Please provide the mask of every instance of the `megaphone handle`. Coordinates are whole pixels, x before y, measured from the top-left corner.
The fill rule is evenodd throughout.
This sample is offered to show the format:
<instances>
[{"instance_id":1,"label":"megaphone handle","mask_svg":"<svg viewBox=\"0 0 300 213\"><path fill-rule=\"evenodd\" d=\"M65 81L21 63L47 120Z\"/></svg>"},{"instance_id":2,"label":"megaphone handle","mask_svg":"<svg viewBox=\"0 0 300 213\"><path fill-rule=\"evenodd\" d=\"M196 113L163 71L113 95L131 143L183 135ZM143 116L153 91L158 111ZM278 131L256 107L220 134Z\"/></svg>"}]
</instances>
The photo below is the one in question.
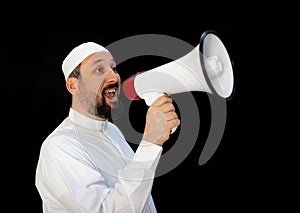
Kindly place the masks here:
<instances>
[{"instance_id":1,"label":"megaphone handle","mask_svg":"<svg viewBox=\"0 0 300 213\"><path fill-rule=\"evenodd\" d=\"M149 106L153 104L158 98L164 95L166 95L166 94L158 92L149 92L145 93L141 95L138 96L142 97L145 101L145 103Z\"/></svg>"},{"instance_id":2,"label":"megaphone handle","mask_svg":"<svg viewBox=\"0 0 300 213\"><path fill-rule=\"evenodd\" d=\"M168 95L169 94L158 92L150 92L148 93L143 95L143 97L147 105L150 106L154 101L155 103L155 100L164 95ZM174 127L170 132L170 134L172 134L176 131L177 127Z\"/></svg>"}]
</instances>

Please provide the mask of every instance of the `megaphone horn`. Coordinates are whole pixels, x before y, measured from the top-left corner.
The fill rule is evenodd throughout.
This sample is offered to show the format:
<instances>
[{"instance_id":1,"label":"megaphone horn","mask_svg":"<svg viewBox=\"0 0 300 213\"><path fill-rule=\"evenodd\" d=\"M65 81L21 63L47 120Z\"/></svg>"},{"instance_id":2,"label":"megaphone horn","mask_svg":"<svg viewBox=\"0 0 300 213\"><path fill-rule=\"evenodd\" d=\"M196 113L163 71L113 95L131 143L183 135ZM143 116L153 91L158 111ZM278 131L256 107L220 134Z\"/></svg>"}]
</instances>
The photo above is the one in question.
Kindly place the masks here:
<instances>
[{"instance_id":1,"label":"megaphone horn","mask_svg":"<svg viewBox=\"0 0 300 213\"><path fill-rule=\"evenodd\" d=\"M126 97L131 100L144 99L147 105L149 106L159 97L165 94L169 95L191 91L200 91L218 95L223 98L227 98L232 94L234 82L232 64L226 49L222 42L214 31L206 31L201 35L199 44L190 52L184 56L174 61L162 65L153 69L135 74L123 82L123 90Z\"/></svg>"}]
</instances>

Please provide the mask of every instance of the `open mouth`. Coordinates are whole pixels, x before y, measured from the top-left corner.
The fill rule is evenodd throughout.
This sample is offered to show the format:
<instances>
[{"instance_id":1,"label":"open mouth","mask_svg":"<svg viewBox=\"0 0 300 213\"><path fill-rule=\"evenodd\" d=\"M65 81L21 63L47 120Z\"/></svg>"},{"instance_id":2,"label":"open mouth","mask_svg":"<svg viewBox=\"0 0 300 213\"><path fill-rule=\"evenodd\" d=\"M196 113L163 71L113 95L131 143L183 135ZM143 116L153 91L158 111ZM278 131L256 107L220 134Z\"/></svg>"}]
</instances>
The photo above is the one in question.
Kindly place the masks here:
<instances>
[{"instance_id":1,"label":"open mouth","mask_svg":"<svg viewBox=\"0 0 300 213\"><path fill-rule=\"evenodd\" d=\"M108 98L111 99L113 99L116 95L117 89L119 88L115 87L111 87L113 88L108 88L104 90L103 95Z\"/></svg>"}]
</instances>

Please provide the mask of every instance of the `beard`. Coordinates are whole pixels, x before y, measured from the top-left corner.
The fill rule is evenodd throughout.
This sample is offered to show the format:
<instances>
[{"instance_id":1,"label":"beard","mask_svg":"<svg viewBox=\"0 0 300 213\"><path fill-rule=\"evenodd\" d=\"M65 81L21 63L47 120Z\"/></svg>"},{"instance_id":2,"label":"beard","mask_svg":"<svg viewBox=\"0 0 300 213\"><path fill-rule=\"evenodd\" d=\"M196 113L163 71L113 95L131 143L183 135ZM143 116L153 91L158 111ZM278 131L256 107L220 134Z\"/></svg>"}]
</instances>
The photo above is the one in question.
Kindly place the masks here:
<instances>
[{"instance_id":1,"label":"beard","mask_svg":"<svg viewBox=\"0 0 300 213\"><path fill-rule=\"evenodd\" d=\"M103 119L107 119L112 120L112 108L117 111L120 111L117 109L120 109L120 106L118 101L112 102L112 106L108 105L105 100L105 98L102 98L101 103L97 105L96 114L99 117ZM119 87L118 84L110 84L112 85L108 85L105 89L104 87L102 94L102 97L106 97L104 96L104 92L106 89L113 88L117 88ZM115 96L118 96L118 89L115 94Z\"/></svg>"},{"instance_id":2,"label":"beard","mask_svg":"<svg viewBox=\"0 0 300 213\"><path fill-rule=\"evenodd\" d=\"M106 102L104 98L102 99L102 103L98 104L97 108L96 111L97 109L96 115L101 118L104 119L110 119L111 121L111 106L109 106Z\"/></svg>"}]
</instances>

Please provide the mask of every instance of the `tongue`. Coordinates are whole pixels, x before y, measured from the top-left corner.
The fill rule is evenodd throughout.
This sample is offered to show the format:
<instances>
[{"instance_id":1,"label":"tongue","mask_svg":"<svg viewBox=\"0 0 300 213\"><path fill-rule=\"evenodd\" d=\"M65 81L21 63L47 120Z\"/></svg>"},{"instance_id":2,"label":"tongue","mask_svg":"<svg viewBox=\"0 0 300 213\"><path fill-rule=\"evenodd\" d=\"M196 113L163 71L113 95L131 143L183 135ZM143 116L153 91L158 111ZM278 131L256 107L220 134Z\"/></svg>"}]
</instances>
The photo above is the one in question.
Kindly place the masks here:
<instances>
[{"instance_id":1,"label":"tongue","mask_svg":"<svg viewBox=\"0 0 300 213\"><path fill-rule=\"evenodd\" d=\"M105 92L105 96L109 98L113 98L115 94L114 92L107 92L106 94Z\"/></svg>"}]
</instances>

